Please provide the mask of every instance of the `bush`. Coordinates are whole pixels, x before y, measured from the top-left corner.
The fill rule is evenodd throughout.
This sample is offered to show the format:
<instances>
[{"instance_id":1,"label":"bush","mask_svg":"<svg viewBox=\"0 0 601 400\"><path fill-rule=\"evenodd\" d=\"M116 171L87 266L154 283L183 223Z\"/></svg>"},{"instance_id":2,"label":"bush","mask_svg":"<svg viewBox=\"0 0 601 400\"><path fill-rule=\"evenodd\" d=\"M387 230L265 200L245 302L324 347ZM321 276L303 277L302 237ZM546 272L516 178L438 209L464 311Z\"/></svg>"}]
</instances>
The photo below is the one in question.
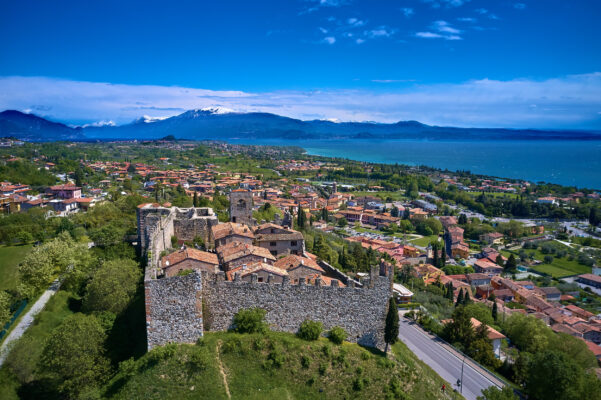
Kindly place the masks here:
<instances>
[{"instance_id":1,"label":"bush","mask_svg":"<svg viewBox=\"0 0 601 400\"><path fill-rule=\"evenodd\" d=\"M316 340L320 337L323 327L322 323L306 319L301 325L298 332L297 331L297 336L302 339L311 341Z\"/></svg>"},{"instance_id":2,"label":"bush","mask_svg":"<svg viewBox=\"0 0 601 400\"><path fill-rule=\"evenodd\" d=\"M336 344L340 344L346 339L347 335L347 334L344 329L338 326L335 326L329 331L328 336L329 340Z\"/></svg>"},{"instance_id":3,"label":"bush","mask_svg":"<svg viewBox=\"0 0 601 400\"><path fill-rule=\"evenodd\" d=\"M553 256L549 255L545 255L544 258L544 263L549 264L553 262Z\"/></svg>"},{"instance_id":4,"label":"bush","mask_svg":"<svg viewBox=\"0 0 601 400\"><path fill-rule=\"evenodd\" d=\"M234 326L233 331L240 333L265 333L268 329L267 323L263 320L266 314L266 311L260 308L253 308L249 309L242 309L235 314L233 321Z\"/></svg>"}]
</instances>

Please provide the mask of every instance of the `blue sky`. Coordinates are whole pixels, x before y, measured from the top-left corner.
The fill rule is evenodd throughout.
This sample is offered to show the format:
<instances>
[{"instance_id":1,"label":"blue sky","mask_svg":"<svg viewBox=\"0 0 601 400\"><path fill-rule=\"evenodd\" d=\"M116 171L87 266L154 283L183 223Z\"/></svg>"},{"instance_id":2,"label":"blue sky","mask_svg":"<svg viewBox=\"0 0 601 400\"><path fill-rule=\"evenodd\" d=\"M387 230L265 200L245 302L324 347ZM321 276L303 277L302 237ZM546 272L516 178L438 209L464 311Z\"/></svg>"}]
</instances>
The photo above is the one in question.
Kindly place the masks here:
<instances>
[{"instance_id":1,"label":"blue sky","mask_svg":"<svg viewBox=\"0 0 601 400\"><path fill-rule=\"evenodd\" d=\"M0 12L0 108L15 108L74 123L113 121L121 124L144 114L159 117L176 114L186 109L218 106L239 111L267 111L305 119L374 120L388 122L408 118L439 125L601 129L601 2L580 0L398 0L394 1L352 0L222 1L1 1Z\"/></svg>"}]
</instances>

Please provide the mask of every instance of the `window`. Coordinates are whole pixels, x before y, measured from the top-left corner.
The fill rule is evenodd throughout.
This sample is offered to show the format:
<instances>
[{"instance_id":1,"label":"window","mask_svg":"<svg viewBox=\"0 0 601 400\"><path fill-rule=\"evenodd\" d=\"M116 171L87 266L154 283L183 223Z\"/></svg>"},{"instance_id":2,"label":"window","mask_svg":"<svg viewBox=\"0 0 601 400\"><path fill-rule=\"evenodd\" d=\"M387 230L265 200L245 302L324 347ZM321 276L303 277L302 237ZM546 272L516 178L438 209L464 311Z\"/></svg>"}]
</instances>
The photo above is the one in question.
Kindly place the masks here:
<instances>
[{"instance_id":1,"label":"window","mask_svg":"<svg viewBox=\"0 0 601 400\"><path fill-rule=\"evenodd\" d=\"M297 246L297 241L291 241L290 244L292 246Z\"/></svg>"},{"instance_id":2,"label":"window","mask_svg":"<svg viewBox=\"0 0 601 400\"><path fill-rule=\"evenodd\" d=\"M268 244L272 247L274 247L278 244L275 242L270 242L270 244Z\"/></svg>"},{"instance_id":3,"label":"window","mask_svg":"<svg viewBox=\"0 0 601 400\"><path fill-rule=\"evenodd\" d=\"M258 282L263 282L263 277L258 277Z\"/></svg>"}]
</instances>

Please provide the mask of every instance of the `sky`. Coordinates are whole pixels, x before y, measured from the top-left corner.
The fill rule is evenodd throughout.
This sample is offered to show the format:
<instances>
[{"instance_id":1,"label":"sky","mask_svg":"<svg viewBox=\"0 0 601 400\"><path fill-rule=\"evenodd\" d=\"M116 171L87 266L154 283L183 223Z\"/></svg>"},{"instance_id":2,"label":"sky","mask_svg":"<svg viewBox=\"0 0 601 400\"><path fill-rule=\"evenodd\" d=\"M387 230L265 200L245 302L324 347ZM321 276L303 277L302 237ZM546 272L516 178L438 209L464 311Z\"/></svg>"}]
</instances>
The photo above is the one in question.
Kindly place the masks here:
<instances>
[{"instance_id":1,"label":"sky","mask_svg":"<svg viewBox=\"0 0 601 400\"><path fill-rule=\"evenodd\" d=\"M488 127L580 129L601 129L601 1L594 0L370 0L188 1L0 0L0 109L17 109L71 124L127 123L141 116L166 117L191 109L213 107L241 112L262 111L303 119L394 122L400 120L416 120L433 125Z\"/></svg>"}]
</instances>

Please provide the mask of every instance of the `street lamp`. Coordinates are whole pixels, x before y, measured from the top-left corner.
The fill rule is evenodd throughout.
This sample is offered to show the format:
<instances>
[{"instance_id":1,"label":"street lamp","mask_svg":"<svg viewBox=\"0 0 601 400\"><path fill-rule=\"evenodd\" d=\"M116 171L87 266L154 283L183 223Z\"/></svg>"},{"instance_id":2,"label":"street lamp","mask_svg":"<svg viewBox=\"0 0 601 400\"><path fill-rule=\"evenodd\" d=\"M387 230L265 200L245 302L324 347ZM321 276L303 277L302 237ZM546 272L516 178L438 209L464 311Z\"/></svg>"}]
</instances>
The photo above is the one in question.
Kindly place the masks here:
<instances>
[{"instance_id":1,"label":"street lamp","mask_svg":"<svg viewBox=\"0 0 601 400\"><path fill-rule=\"evenodd\" d=\"M457 380L457 386L459 386L460 390L461 395L462 394L463 380L463 375L465 360L465 353L463 359L462 363L461 374L461 378Z\"/></svg>"}]
</instances>

